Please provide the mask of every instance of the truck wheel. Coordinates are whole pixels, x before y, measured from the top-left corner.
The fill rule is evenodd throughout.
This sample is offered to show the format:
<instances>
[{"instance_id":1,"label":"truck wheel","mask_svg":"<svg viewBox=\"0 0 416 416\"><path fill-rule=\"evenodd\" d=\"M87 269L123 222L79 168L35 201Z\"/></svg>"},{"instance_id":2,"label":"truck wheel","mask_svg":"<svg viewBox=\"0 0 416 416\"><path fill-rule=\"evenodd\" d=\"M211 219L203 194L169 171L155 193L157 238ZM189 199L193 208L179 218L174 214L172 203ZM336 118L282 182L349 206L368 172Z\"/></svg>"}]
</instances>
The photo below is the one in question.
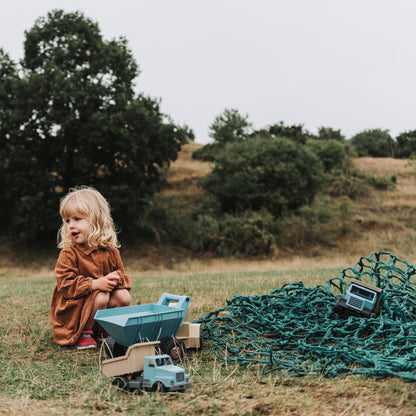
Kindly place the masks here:
<instances>
[{"instance_id":1,"label":"truck wheel","mask_svg":"<svg viewBox=\"0 0 416 416\"><path fill-rule=\"evenodd\" d=\"M339 315L344 316L348 315L347 310L346 304L346 300L345 298L341 298L339 299L338 299L333 307L333 311Z\"/></svg>"},{"instance_id":2,"label":"truck wheel","mask_svg":"<svg viewBox=\"0 0 416 416\"><path fill-rule=\"evenodd\" d=\"M186 351L186 347L183 341L174 337L166 337L161 340L160 345L161 350L166 354L170 355L174 362L182 362Z\"/></svg>"},{"instance_id":3,"label":"truck wheel","mask_svg":"<svg viewBox=\"0 0 416 416\"><path fill-rule=\"evenodd\" d=\"M118 376L113 379L112 384L122 389L126 389L127 387L127 383L125 378L121 376Z\"/></svg>"},{"instance_id":4,"label":"truck wheel","mask_svg":"<svg viewBox=\"0 0 416 416\"><path fill-rule=\"evenodd\" d=\"M110 335L109 337L107 337L103 340L104 348L106 355L111 358L114 356L113 353L115 341Z\"/></svg>"},{"instance_id":5,"label":"truck wheel","mask_svg":"<svg viewBox=\"0 0 416 416\"><path fill-rule=\"evenodd\" d=\"M113 350L113 356L115 357L119 357L125 355L127 350L127 347L124 346L115 342Z\"/></svg>"},{"instance_id":6,"label":"truck wheel","mask_svg":"<svg viewBox=\"0 0 416 416\"><path fill-rule=\"evenodd\" d=\"M108 357L113 358L125 355L127 348L122 345L119 344L110 336L104 339L104 346L106 354Z\"/></svg>"},{"instance_id":7,"label":"truck wheel","mask_svg":"<svg viewBox=\"0 0 416 416\"><path fill-rule=\"evenodd\" d=\"M157 392L163 392L165 391L165 387L164 387L163 383L158 381L159 382L155 382L152 387L152 391Z\"/></svg>"}]
</instances>

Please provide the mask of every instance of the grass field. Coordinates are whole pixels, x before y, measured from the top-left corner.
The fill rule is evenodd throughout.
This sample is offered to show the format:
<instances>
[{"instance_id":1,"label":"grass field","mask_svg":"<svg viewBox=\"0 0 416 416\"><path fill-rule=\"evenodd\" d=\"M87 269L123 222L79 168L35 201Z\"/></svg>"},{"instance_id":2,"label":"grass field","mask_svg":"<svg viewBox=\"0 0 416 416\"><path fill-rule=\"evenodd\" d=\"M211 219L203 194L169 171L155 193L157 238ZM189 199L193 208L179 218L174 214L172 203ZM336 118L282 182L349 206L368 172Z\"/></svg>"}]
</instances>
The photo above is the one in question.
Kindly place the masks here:
<instances>
[{"instance_id":1,"label":"grass field","mask_svg":"<svg viewBox=\"0 0 416 416\"><path fill-rule=\"evenodd\" d=\"M23 270L8 271L0 276L1 327L0 374L1 391L0 400L0 414L61 415L89 414L94 415L120 414L161 415L252 415L413 415L416 411L416 392L414 384L395 379L375 380L353 376L332 379L316 376L298 378L284 377L278 373L262 376L258 366L243 367L224 365L211 354L209 341L202 351L187 355L184 365L192 380L192 388L182 393L127 393L116 388L99 371L100 361L104 358L103 351L77 351L73 349L59 347L53 343L49 319L50 296L54 286L54 274L45 271L31 275ZM134 287L132 291L133 303L155 303L163 291L191 295L193 317L197 318L212 310L225 305L226 299L238 294L265 294L285 283L301 280L308 286L314 286L340 274L340 267L310 269L277 269L273 271L175 274L171 272L157 275L133 274Z\"/></svg>"},{"instance_id":2,"label":"grass field","mask_svg":"<svg viewBox=\"0 0 416 416\"><path fill-rule=\"evenodd\" d=\"M208 341L202 351L187 355L184 365L192 380L192 388L183 393L127 393L116 388L99 371L100 361L105 358L101 350L78 351L68 348L61 348L54 344L49 319L49 305L55 282L53 268L57 252L49 254L29 253L22 258L16 256L4 240L0 244L0 415L26 414L31 415L241 415L416 415L416 386L396 378L377 380L354 376L327 379L322 376L286 377L277 372L262 376L258 366L241 367L222 364L212 352ZM214 258L210 256L192 255L176 247L144 246L137 250L127 248L123 253L126 269L133 279L132 303L154 303L163 292L189 295L192 300L192 311L194 320L226 304L226 300L237 294L248 295L266 294L287 282L302 281L309 288L338 276L341 270L354 265L360 256L366 256L375 251L388 251L415 265L416 253L415 211L416 205L416 185L412 169L403 160L385 159L358 159L359 166L375 174L397 174L396 190L377 192L350 202L349 216L352 226L351 232L331 247L315 246L303 252L281 251L278 257L255 259ZM195 178L209 171L210 165L192 161L189 156L197 144L190 144L169 172L170 187L165 192L174 197L183 197L188 204L200 190L195 187Z\"/></svg>"}]
</instances>

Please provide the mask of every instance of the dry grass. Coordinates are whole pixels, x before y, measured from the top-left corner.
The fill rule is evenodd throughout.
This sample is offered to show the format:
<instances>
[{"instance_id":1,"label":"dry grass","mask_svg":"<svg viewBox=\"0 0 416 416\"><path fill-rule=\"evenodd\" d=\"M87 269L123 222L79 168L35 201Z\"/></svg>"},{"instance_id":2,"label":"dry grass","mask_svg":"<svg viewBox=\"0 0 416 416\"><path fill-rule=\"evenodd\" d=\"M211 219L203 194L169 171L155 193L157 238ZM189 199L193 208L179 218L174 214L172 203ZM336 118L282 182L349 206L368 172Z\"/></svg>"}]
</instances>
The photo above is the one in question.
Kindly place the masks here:
<instances>
[{"instance_id":1,"label":"dry grass","mask_svg":"<svg viewBox=\"0 0 416 416\"><path fill-rule=\"evenodd\" d=\"M190 142L184 146L179 154L177 159L172 165L169 171L169 182L177 182L181 180L203 176L207 174L212 170L213 164L209 162L201 162L201 161L192 159L192 153L203 146L203 145L194 142Z\"/></svg>"},{"instance_id":2,"label":"dry grass","mask_svg":"<svg viewBox=\"0 0 416 416\"><path fill-rule=\"evenodd\" d=\"M320 376L286 377L278 372L262 376L258 366L241 367L221 364L212 353L208 345L202 352L188 355L184 365L193 382L192 388L181 394L126 393L118 390L99 373L100 351L62 350L53 344L48 319L48 305L54 282L53 274L38 274L22 276L23 270L9 270L9 276L0 277L2 300L1 321L2 349L0 353L2 393L0 393L0 415L26 414L35 416L52 415L234 415L290 415L294 416L359 415L414 415L416 408L416 385L397 379L374 380L358 376L352 376L329 379ZM191 295L194 317L200 317L207 311L224 305L225 299L237 294L262 294L284 283L300 279L311 286L324 281L336 271L323 269L292 270L282 271L231 272L225 273L185 274L149 276L142 274L133 276L134 284L132 294L134 301L154 302L163 290L185 292ZM14 296L7 296L13 290L17 291Z\"/></svg>"},{"instance_id":3,"label":"dry grass","mask_svg":"<svg viewBox=\"0 0 416 416\"><path fill-rule=\"evenodd\" d=\"M164 189L163 193L166 195L181 198L188 198L192 199L200 197L202 194L202 190L196 186L196 181L198 178L207 174L212 170L213 164L209 162L203 162L192 159L192 153L203 145L192 142L184 146L179 154L177 159L170 167L167 173L168 186Z\"/></svg>"},{"instance_id":4,"label":"dry grass","mask_svg":"<svg viewBox=\"0 0 416 416\"><path fill-rule=\"evenodd\" d=\"M226 381L213 379L209 388L205 386L195 386L186 394L187 400L175 395L164 397L166 407L157 409L152 413L142 409L143 396L135 396L127 405L121 400L117 403L112 404L100 399L94 399L86 395L68 400L52 400L38 401L26 397L19 400L14 400L0 395L1 400L0 409L2 415L27 414L33 416L56 415L103 415L107 414L166 415L255 415L312 416L334 415L343 416L414 416L415 389L413 385L397 382L387 389L383 387L383 382L372 380L355 380L347 379L340 383L325 379L285 379L277 381L272 379L263 379L261 383L255 376L248 375L242 384L241 377L232 377ZM90 411L78 406L81 404L90 407Z\"/></svg>"},{"instance_id":5,"label":"dry grass","mask_svg":"<svg viewBox=\"0 0 416 416\"><path fill-rule=\"evenodd\" d=\"M360 158L355 161L356 166L363 170L379 176L395 175L397 178L396 189L384 191L374 191L368 196L357 200L350 204L350 216L355 224L355 232L346 239L345 244L339 247L345 252L351 252L351 248L358 254L366 255L373 251L390 251L412 263L416 258L416 251L415 247L416 239L416 219L414 215L416 207L416 185L414 169L408 164L407 160L384 158Z\"/></svg>"}]
</instances>

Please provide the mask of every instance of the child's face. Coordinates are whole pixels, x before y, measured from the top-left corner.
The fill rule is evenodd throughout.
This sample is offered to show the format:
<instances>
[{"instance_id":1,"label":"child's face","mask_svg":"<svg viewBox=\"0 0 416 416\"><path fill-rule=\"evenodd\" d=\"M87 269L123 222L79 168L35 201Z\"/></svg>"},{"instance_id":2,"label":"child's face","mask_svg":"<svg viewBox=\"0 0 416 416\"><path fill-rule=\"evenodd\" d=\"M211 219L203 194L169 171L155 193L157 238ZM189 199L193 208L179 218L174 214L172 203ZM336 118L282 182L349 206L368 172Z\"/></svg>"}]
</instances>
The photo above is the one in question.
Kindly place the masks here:
<instances>
[{"instance_id":1,"label":"child's face","mask_svg":"<svg viewBox=\"0 0 416 416\"><path fill-rule=\"evenodd\" d=\"M66 227L71 236L74 243L81 245L87 244L90 231L90 226L88 221L86 218L79 216L76 215L65 218Z\"/></svg>"}]
</instances>

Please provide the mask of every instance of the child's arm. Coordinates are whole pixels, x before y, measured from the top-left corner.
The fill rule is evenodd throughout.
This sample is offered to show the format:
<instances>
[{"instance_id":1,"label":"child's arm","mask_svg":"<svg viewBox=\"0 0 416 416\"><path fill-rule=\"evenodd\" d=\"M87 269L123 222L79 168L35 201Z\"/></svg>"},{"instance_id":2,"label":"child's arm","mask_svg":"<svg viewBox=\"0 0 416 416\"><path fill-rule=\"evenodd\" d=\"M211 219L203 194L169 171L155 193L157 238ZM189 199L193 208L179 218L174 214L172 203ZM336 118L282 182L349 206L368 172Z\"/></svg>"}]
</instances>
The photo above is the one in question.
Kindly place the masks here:
<instances>
[{"instance_id":1,"label":"child's arm","mask_svg":"<svg viewBox=\"0 0 416 416\"><path fill-rule=\"evenodd\" d=\"M114 270L118 275L120 279L116 287L116 289L126 289L130 290L132 286L132 282L130 276L127 275L124 269L120 254L118 249L113 249L111 255L112 258L114 263Z\"/></svg>"},{"instance_id":2,"label":"child's arm","mask_svg":"<svg viewBox=\"0 0 416 416\"><path fill-rule=\"evenodd\" d=\"M57 289L65 299L70 300L88 296L92 291L91 284L94 279L91 277L81 275L77 264L77 258L75 253L71 248L66 248L61 251L56 264L55 270L55 274L57 282Z\"/></svg>"}]
</instances>

